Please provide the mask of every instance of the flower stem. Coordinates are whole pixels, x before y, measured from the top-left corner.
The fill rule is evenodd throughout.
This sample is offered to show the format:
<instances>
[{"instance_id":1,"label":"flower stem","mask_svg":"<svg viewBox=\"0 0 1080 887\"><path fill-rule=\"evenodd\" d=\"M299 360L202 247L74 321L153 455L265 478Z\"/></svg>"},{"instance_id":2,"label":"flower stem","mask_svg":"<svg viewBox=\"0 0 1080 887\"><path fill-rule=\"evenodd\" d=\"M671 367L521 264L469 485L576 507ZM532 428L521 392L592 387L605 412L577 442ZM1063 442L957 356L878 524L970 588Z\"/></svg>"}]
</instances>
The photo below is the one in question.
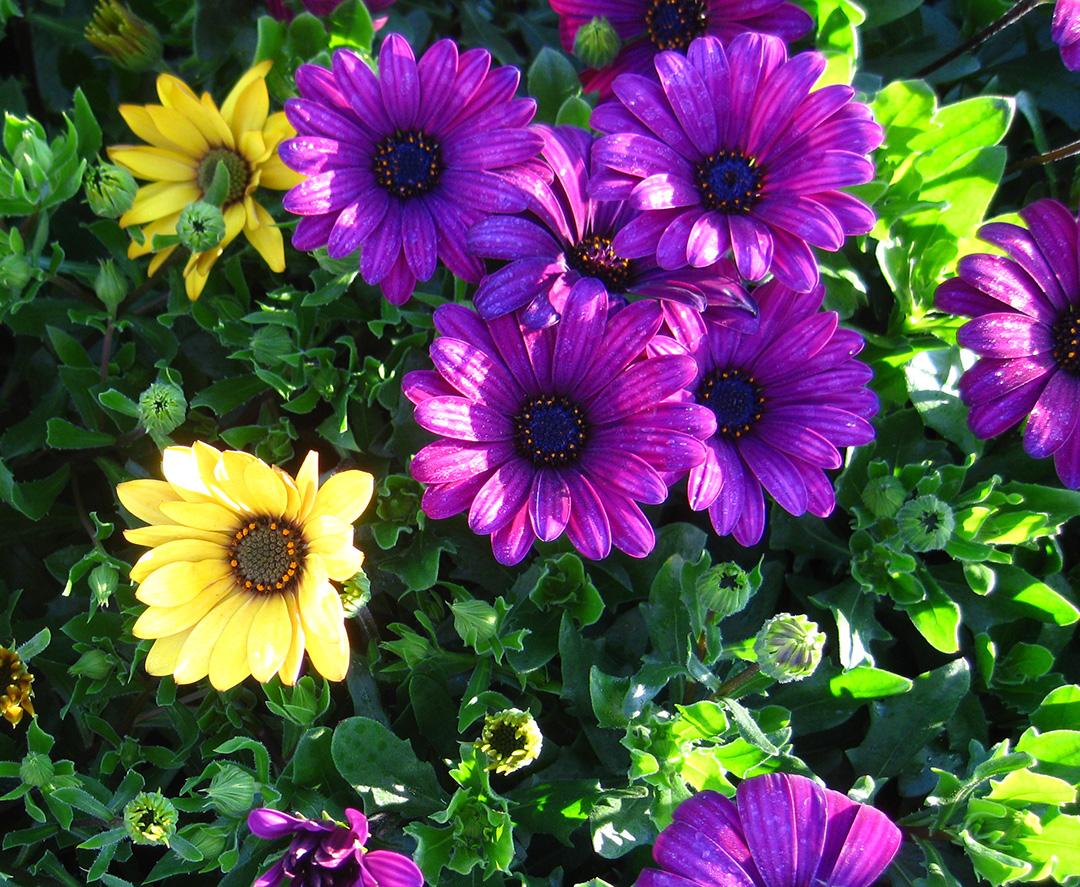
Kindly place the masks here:
<instances>
[{"instance_id":1,"label":"flower stem","mask_svg":"<svg viewBox=\"0 0 1080 887\"><path fill-rule=\"evenodd\" d=\"M1020 0L996 20L963 43L931 64L916 72L916 77L924 78L943 67L960 56L977 49L992 37L1017 21L1036 7L1043 0Z\"/></svg>"},{"instance_id":2,"label":"flower stem","mask_svg":"<svg viewBox=\"0 0 1080 887\"><path fill-rule=\"evenodd\" d=\"M1080 139L1059 148L1021 160L1011 166L1009 172L1026 168L1043 165L1072 157L1080 154Z\"/></svg>"},{"instance_id":3,"label":"flower stem","mask_svg":"<svg viewBox=\"0 0 1080 887\"><path fill-rule=\"evenodd\" d=\"M737 698L756 677L760 672L760 666L756 662L751 664L743 671L724 682L718 689L714 695L720 698Z\"/></svg>"}]
</instances>

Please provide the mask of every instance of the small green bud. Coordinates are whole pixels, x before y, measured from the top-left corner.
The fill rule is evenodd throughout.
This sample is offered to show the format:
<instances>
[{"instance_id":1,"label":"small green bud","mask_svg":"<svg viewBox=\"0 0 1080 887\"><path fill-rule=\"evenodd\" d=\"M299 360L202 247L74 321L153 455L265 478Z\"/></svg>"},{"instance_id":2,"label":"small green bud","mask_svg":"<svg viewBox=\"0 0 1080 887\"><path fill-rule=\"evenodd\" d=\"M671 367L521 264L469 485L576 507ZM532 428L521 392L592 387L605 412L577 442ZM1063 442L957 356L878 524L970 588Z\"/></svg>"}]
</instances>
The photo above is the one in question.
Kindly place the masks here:
<instances>
[{"instance_id":1,"label":"small green bud","mask_svg":"<svg viewBox=\"0 0 1080 887\"><path fill-rule=\"evenodd\" d=\"M12 159L16 168L21 172L26 180L36 187L45 182L53 163L53 153L46 140L30 128L24 128L11 153Z\"/></svg>"},{"instance_id":2,"label":"small green bud","mask_svg":"<svg viewBox=\"0 0 1080 887\"><path fill-rule=\"evenodd\" d=\"M0 258L0 288L12 292L20 292L30 280L33 274L33 267L26 255L13 253Z\"/></svg>"},{"instance_id":3,"label":"small green bud","mask_svg":"<svg viewBox=\"0 0 1080 887\"><path fill-rule=\"evenodd\" d=\"M916 553L944 549L951 538L955 525L955 518L950 506L933 495L924 495L905 503L896 514L898 532L905 546Z\"/></svg>"},{"instance_id":4,"label":"small green bud","mask_svg":"<svg viewBox=\"0 0 1080 887\"><path fill-rule=\"evenodd\" d=\"M36 752L29 752L23 759L19 768L19 776L24 784L37 788L42 788L48 785L53 779L55 772L54 766L47 754Z\"/></svg>"},{"instance_id":5,"label":"small green bud","mask_svg":"<svg viewBox=\"0 0 1080 887\"><path fill-rule=\"evenodd\" d=\"M95 602L99 606L107 606L110 599L116 588L118 577L116 569L110 565L102 563L97 565L91 572L88 578L88 583Z\"/></svg>"},{"instance_id":6,"label":"small green bud","mask_svg":"<svg viewBox=\"0 0 1080 887\"><path fill-rule=\"evenodd\" d=\"M614 61L621 49L621 40L607 17L599 16L579 28L575 36L574 45L574 55L590 68L602 68Z\"/></svg>"},{"instance_id":7,"label":"small green bud","mask_svg":"<svg viewBox=\"0 0 1080 887\"><path fill-rule=\"evenodd\" d=\"M98 298L105 306L110 316L114 316L118 307L127 295L129 286L126 277L117 267L113 259L99 260L99 269L94 282L94 291Z\"/></svg>"},{"instance_id":8,"label":"small green bud","mask_svg":"<svg viewBox=\"0 0 1080 887\"><path fill-rule=\"evenodd\" d=\"M538 758L541 750L543 737L535 720L530 712L512 708L485 717L481 738L478 747L490 760L486 768L500 774L507 775L528 766Z\"/></svg>"},{"instance_id":9,"label":"small green bud","mask_svg":"<svg viewBox=\"0 0 1080 887\"><path fill-rule=\"evenodd\" d=\"M223 815L237 819L246 816L253 806L256 789L255 780L249 772L231 763L224 763L211 780L207 793L215 809Z\"/></svg>"},{"instance_id":10,"label":"small green bud","mask_svg":"<svg viewBox=\"0 0 1080 887\"><path fill-rule=\"evenodd\" d=\"M99 217L117 219L131 207L138 189L136 181L128 171L110 163L101 162L87 168L84 178L84 193L92 212Z\"/></svg>"},{"instance_id":11,"label":"small green bud","mask_svg":"<svg viewBox=\"0 0 1080 887\"><path fill-rule=\"evenodd\" d=\"M182 425L186 418L187 404L183 391L178 387L168 382L156 382L151 385L140 395L138 403L139 421L150 434L167 435Z\"/></svg>"},{"instance_id":12,"label":"small green bud","mask_svg":"<svg viewBox=\"0 0 1080 887\"><path fill-rule=\"evenodd\" d=\"M421 485L406 475L389 475L380 483L379 496L376 505L376 514L380 520L396 523L416 524L420 508L420 500L423 489Z\"/></svg>"},{"instance_id":13,"label":"small green bud","mask_svg":"<svg viewBox=\"0 0 1080 887\"><path fill-rule=\"evenodd\" d=\"M341 595L342 606L346 618L353 618L367 605L371 598L370 582L365 572L361 569L360 571L344 583Z\"/></svg>"},{"instance_id":14,"label":"small green bud","mask_svg":"<svg viewBox=\"0 0 1080 887\"><path fill-rule=\"evenodd\" d=\"M113 657L99 649L92 649L83 653L74 665L69 667L68 673L78 677L86 677L92 680L104 680L113 671L114 663Z\"/></svg>"},{"instance_id":15,"label":"small green bud","mask_svg":"<svg viewBox=\"0 0 1080 887\"><path fill-rule=\"evenodd\" d=\"M865 505L876 518L892 518L903 503L908 493L899 479L891 475L887 475L870 479L862 490L861 497Z\"/></svg>"},{"instance_id":16,"label":"small green bud","mask_svg":"<svg viewBox=\"0 0 1080 887\"><path fill-rule=\"evenodd\" d=\"M204 201L197 201L186 206L180 215L176 230L177 235L183 245L194 252L202 252L218 246L224 238L226 229L223 214L219 208Z\"/></svg>"},{"instance_id":17,"label":"small green bud","mask_svg":"<svg viewBox=\"0 0 1080 887\"><path fill-rule=\"evenodd\" d=\"M813 674L821 660L826 637L818 628L817 624L809 620L805 615L781 613L767 621L756 636L754 649L761 672L781 683L787 683L804 679Z\"/></svg>"},{"instance_id":18,"label":"small green bud","mask_svg":"<svg viewBox=\"0 0 1080 887\"><path fill-rule=\"evenodd\" d=\"M582 627L596 623L603 611L603 601L579 557L571 552L546 558L542 563L540 574L533 589L529 594L530 600L541 610L567 611Z\"/></svg>"},{"instance_id":19,"label":"small green bud","mask_svg":"<svg viewBox=\"0 0 1080 887\"><path fill-rule=\"evenodd\" d=\"M118 67L133 71L147 71L157 66L162 56L162 45L160 37L152 25L139 17L117 0L99 0L92 17L85 29L84 36L93 46L112 60Z\"/></svg>"},{"instance_id":20,"label":"small green bud","mask_svg":"<svg viewBox=\"0 0 1080 887\"><path fill-rule=\"evenodd\" d=\"M716 566L706 571L699 579L696 585L696 592L703 602L705 609L715 614L721 619L739 612L745 608L754 589L749 576L743 568L734 562L728 562Z\"/></svg>"},{"instance_id":21,"label":"small green bud","mask_svg":"<svg viewBox=\"0 0 1080 887\"><path fill-rule=\"evenodd\" d=\"M158 791L150 793L142 791L126 805L123 812L124 826L131 840L137 844L163 844L167 846L176 829L177 819L177 811L173 804Z\"/></svg>"}]
</instances>

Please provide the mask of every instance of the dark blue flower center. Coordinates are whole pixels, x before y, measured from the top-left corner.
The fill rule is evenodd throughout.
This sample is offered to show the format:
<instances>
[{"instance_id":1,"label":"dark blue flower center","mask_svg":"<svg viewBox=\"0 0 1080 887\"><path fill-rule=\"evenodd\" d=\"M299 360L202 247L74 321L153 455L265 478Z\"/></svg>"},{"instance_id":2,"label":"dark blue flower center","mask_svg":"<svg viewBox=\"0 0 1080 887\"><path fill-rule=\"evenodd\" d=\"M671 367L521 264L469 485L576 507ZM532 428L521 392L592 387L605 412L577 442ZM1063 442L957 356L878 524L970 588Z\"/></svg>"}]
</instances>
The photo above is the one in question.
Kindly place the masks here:
<instances>
[{"instance_id":1,"label":"dark blue flower center","mask_svg":"<svg viewBox=\"0 0 1080 887\"><path fill-rule=\"evenodd\" d=\"M377 183L391 194L406 200L427 192L437 184L442 170L440 145L436 140L420 131L412 130L405 132L399 130L376 145L373 169Z\"/></svg>"},{"instance_id":2,"label":"dark blue flower center","mask_svg":"<svg viewBox=\"0 0 1080 887\"><path fill-rule=\"evenodd\" d=\"M707 157L696 165L696 182L706 207L724 212L747 212L757 199L763 185L763 173L751 157L736 151L721 151Z\"/></svg>"},{"instance_id":3,"label":"dark blue flower center","mask_svg":"<svg viewBox=\"0 0 1080 887\"><path fill-rule=\"evenodd\" d=\"M708 26L708 0L650 0L645 19L647 35L658 50L686 50L693 39L706 33Z\"/></svg>"},{"instance_id":4,"label":"dark blue flower center","mask_svg":"<svg viewBox=\"0 0 1080 887\"><path fill-rule=\"evenodd\" d=\"M715 414L719 433L725 436L737 438L748 431L761 417L765 400L753 377L740 370L723 370L710 373L703 378L695 394L697 401L711 409Z\"/></svg>"},{"instance_id":5,"label":"dark blue flower center","mask_svg":"<svg viewBox=\"0 0 1080 887\"><path fill-rule=\"evenodd\" d=\"M566 263L583 276L600 280L610 293L622 293L631 279L631 261L616 254L612 248L612 237L600 235L591 235L584 238L566 253Z\"/></svg>"},{"instance_id":6,"label":"dark blue flower center","mask_svg":"<svg viewBox=\"0 0 1080 887\"><path fill-rule=\"evenodd\" d=\"M1053 328L1054 344L1053 356L1061 369L1069 374L1080 377L1080 303L1072 306L1058 319Z\"/></svg>"},{"instance_id":7,"label":"dark blue flower center","mask_svg":"<svg viewBox=\"0 0 1080 887\"><path fill-rule=\"evenodd\" d=\"M519 413L514 417L515 439L519 452L535 464L554 467L567 465L578 461L588 434L584 414L580 407L565 397L546 395L531 398L524 403Z\"/></svg>"}]
</instances>

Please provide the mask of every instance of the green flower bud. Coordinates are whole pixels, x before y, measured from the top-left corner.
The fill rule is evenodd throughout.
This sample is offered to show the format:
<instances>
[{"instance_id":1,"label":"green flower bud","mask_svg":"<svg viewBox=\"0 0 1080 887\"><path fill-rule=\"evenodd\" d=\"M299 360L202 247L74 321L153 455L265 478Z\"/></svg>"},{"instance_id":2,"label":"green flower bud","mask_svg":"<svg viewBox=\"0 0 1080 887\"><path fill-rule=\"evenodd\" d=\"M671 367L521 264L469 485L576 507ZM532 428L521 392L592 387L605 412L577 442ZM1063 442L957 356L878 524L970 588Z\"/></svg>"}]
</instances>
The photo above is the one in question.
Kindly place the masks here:
<instances>
[{"instance_id":1,"label":"green flower bud","mask_svg":"<svg viewBox=\"0 0 1080 887\"><path fill-rule=\"evenodd\" d=\"M124 826L131 840L137 844L163 844L167 846L176 829L177 819L177 811L173 804L159 792L141 792L126 805L123 812Z\"/></svg>"},{"instance_id":2,"label":"green flower bud","mask_svg":"<svg viewBox=\"0 0 1080 887\"><path fill-rule=\"evenodd\" d=\"M70 675L86 677L92 680L104 680L113 671L114 663L113 657L99 649L92 649L83 653L74 665L67 670Z\"/></svg>"},{"instance_id":3,"label":"green flower bud","mask_svg":"<svg viewBox=\"0 0 1080 887\"><path fill-rule=\"evenodd\" d=\"M600 16L581 26L576 33L574 43L574 55L590 68L602 68L614 61L621 49L621 40L608 18Z\"/></svg>"},{"instance_id":4,"label":"green flower bud","mask_svg":"<svg viewBox=\"0 0 1080 887\"><path fill-rule=\"evenodd\" d=\"M758 633L755 640L754 649L761 672L781 683L799 681L813 674L821 660L826 637L818 628L817 624L809 620L805 615L781 613L768 620Z\"/></svg>"},{"instance_id":5,"label":"green flower bud","mask_svg":"<svg viewBox=\"0 0 1080 887\"><path fill-rule=\"evenodd\" d=\"M344 583L341 595L342 606L346 618L353 618L368 604L371 598L370 582L365 572L361 569L358 573Z\"/></svg>"},{"instance_id":6,"label":"green flower bud","mask_svg":"<svg viewBox=\"0 0 1080 887\"><path fill-rule=\"evenodd\" d=\"M234 818L245 817L252 808L256 791L255 779L249 772L231 763L222 764L211 781L207 793L215 809L223 815Z\"/></svg>"},{"instance_id":7,"label":"green flower bud","mask_svg":"<svg viewBox=\"0 0 1080 887\"><path fill-rule=\"evenodd\" d=\"M704 572L696 584L696 593L702 599L705 609L715 614L722 619L739 612L745 608L754 589L749 576L743 568L734 562L728 562L716 566Z\"/></svg>"},{"instance_id":8,"label":"green flower bud","mask_svg":"<svg viewBox=\"0 0 1080 887\"><path fill-rule=\"evenodd\" d=\"M88 204L95 215L106 218L118 218L131 207L138 189L136 181L128 171L116 165L101 162L87 168L84 178L84 193Z\"/></svg>"},{"instance_id":9,"label":"green flower bud","mask_svg":"<svg viewBox=\"0 0 1080 887\"><path fill-rule=\"evenodd\" d=\"M540 575L533 590L529 594L530 600L542 611L552 609L566 611L583 627L593 624L599 619L603 611L603 600L585 569L581 559L574 553L566 553L548 558L542 562Z\"/></svg>"},{"instance_id":10,"label":"green flower bud","mask_svg":"<svg viewBox=\"0 0 1080 887\"><path fill-rule=\"evenodd\" d=\"M118 307L126 297L129 287L127 279L117 267L112 259L99 261L99 270L95 278L94 285L95 294L108 310L110 316L114 316Z\"/></svg>"},{"instance_id":11,"label":"green flower bud","mask_svg":"<svg viewBox=\"0 0 1080 887\"><path fill-rule=\"evenodd\" d=\"M933 495L924 495L905 503L896 514L897 528L904 545L912 551L921 552L944 549L951 538L955 525L955 518L950 506Z\"/></svg>"},{"instance_id":12,"label":"green flower bud","mask_svg":"<svg viewBox=\"0 0 1080 887\"><path fill-rule=\"evenodd\" d=\"M903 503L908 493L899 479L891 475L887 475L870 479L862 490L861 497L865 505L876 518L889 518L894 516Z\"/></svg>"},{"instance_id":13,"label":"green flower bud","mask_svg":"<svg viewBox=\"0 0 1080 887\"><path fill-rule=\"evenodd\" d=\"M512 708L495 714L486 716L478 749L490 759L486 769L506 775L526 767L538 758L542 747L542 735L535 720L530 712Z\"/></svg>"},{"instance_id":14,"label":"green flower bud","mask_svg":"<svg viewBox=\"0 0 1080 887\"><path fill-rule=\"evenodd\" d=\"M162 45L160 37L153 26L139 17L117 0L99 0L92 17L85 29L84 36L94 47L106 55L119 67L133 71L145 71L157 67L162 55Z\"/></svg>"},{"instance_id":15,"label":"green flower bud","mask_svg":"<svg viewBox=\"0 0 1080 887\"><path fill-rule=\"evenodd\" d=\"M22 782L27 785L37 788L43 788L51 782L55 773L55 768L48 755L36 752L29 752L23 759L19 768L19 775Z\"/></svg>"},{"instance_id":16,"label":"green flower bud","mask_svg":"<svg viewBox=\"0 0 1080 887\"><path fill-rule=\"evenodd\" d=\"M117 586L118 576L115 568L107 564L102 563L97 565L91 572L88 578L88 583L95 602L98 606L107 606Z\"/></svg>"},{"instance_id":17,"label":"green flower bud","mask_svg":"<svg viewBox=\"0 0 1080 887\"><path fill-rule=\"evenodd\" d=\"M16 293L22 290L30 280L33 274L33 266L26 256L21 254L10 254L0 258L0 289Z\"/></svg>"},{"instance_id":18,"label":"green flower bud","mask_svg":"<svg viewBox=\"0 0 1080 887\"><path fill-rule=\"evenodd\" d=\"M223 214L219 208L204 201L197 201L186 206L180 215L176 230L177 235L183 245L194 252L200 252L212 249L220 244L225 234L225 224Z\"/></svg>"},{"instance_id":19,"label":"green flower bud","mask_svg":"<svg viewBox=\"0 0 1080 887\"><path fill-rule=\"evenodd\" d=\"M150 434L167 435L183 424L186 418L187 403L182 390L173 384L165 382L156 382L151 385L140 395L138 403L139 421Z\"/></svg>"},{"instance_id":20,"label":"green flower bud","mask_svg":"<svg viewBox=\"0 0 1080 887\"><path fill-rule=\"evenodd\" d=\"M420 498L423 491L421 485L406 475L389 475L380 483L379 496L376 505L376 513L379 519L400 524L416 524L420 506Z\"/></svg>"}]
</instances>

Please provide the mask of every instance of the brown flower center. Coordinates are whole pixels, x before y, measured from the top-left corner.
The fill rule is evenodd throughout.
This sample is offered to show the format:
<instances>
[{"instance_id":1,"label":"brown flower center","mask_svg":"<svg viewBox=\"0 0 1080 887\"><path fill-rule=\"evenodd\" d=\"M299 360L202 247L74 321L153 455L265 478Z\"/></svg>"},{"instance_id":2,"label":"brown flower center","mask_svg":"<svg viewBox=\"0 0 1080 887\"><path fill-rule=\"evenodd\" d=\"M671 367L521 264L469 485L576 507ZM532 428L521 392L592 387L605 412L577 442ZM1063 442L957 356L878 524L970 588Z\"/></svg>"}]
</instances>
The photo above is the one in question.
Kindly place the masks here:
<instances>
[{"instance_id":1,"label":"brown flower center","mask_svg":"<svg viewBox=\"0 0 1080 887\"><path fill-rule=\"evenodd\" d=\"M280 518L253 518L235 531L230 550L230 563L237 581L244 588L260 592L284 591L296 583L302 569L305 547L300 531L293 523Z\"/></svg>"},{"instance_id":2,"label":"brown flower center","mask_svg":"<svg viewBox=\"0 0 1080 887\"><path fill-rule=\"evenodd\" d=\"M212 183L218 162L223 162L229 175L229 187L224 202L226 206L232 204L243 197L251 177L251 172L247 161L235 151L225 148L214 148L207 153L199 164L196 177L198 185L204 196Z\"/></svg>"}]
</instances>

